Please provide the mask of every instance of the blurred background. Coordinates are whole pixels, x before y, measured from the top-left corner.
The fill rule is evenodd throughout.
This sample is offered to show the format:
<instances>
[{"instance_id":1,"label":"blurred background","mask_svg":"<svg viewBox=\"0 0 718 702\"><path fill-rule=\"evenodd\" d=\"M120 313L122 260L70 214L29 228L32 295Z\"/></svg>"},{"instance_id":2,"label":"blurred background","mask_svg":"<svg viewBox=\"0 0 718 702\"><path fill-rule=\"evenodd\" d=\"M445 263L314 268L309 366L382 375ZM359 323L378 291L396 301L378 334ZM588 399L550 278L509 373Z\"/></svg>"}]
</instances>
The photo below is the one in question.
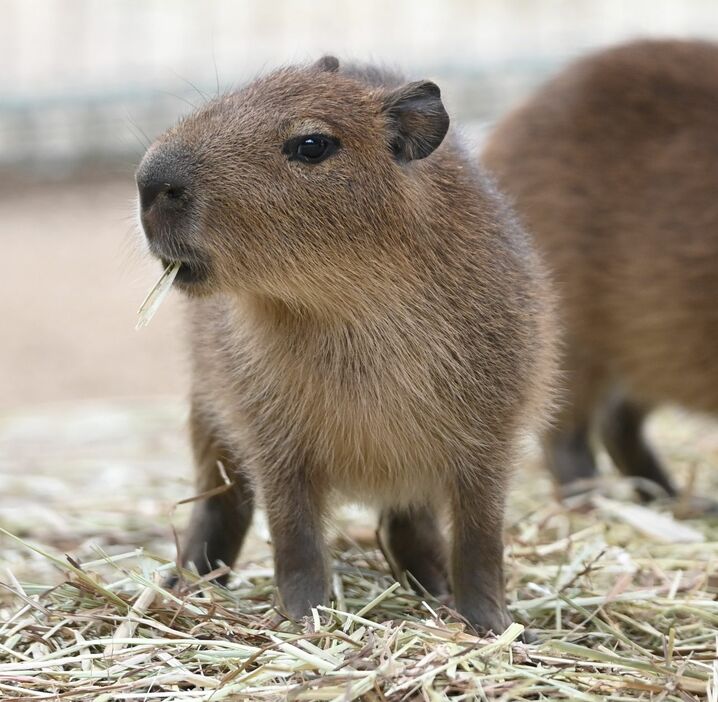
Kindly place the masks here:
<instances>
[{"instance_id":1,"label":"blurred background","mask_svg":"<svg viewBox=\"0 0 718 702\"><path fill-rule=\"evenodd\" d=\"M160 270L143 256L135 221L133 172L147 144L186 111L278 64L313 60L327 51L342 57L386 63L414 78L433 78L441 87L452 118L476 144L489 124L561 66L586 51L637 36L718 37L718 7L715 0L387 0L49 0L0 0L0 321L0 519L8 528L66 549L100 533L104 543L147 543L155 537L170 547L166 526L158 526L153 517L167 514L174 500L192 493L190 468L183 427L186 388L180 302L171 296L147 329L134 332L136 309Z\"/></svg>"},{"instance_id":2,"label":"blurred background","mask_svg":"<svg viewBox=\"0 0 718 702\"><path fill-rule=\"evenodd\" d=\"M183 394L185 385L176 299L165 307L147 330L133 332L135 310L158 270L143 258L135 227L133 171L148 143L182 114L218 92L227 90L278 64L313 60L324 52L397 66L413 78L428 77L440 83L451 115L473 140L495 119L562 64L590 49L638 36L657 35L718 37L718 8L713 0L417 0L342 2L323 0L173 0L0 0L0 238L5 266L0 277L3 332L0 347L0 410L76 399Z\"/></svg>"}]
</instances>

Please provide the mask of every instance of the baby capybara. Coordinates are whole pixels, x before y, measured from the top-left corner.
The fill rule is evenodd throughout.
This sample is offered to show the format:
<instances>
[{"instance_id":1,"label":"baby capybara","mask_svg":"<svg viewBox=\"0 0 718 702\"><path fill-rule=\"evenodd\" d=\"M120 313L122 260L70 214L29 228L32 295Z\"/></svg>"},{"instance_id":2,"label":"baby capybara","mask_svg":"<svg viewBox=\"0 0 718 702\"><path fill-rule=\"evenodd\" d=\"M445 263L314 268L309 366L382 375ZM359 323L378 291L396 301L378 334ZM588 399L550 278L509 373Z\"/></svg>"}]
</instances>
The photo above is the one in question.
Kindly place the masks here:
<instances>
[{"instance_id":1,"label":"baby capybara","mask_svg":"<svg viewBox=\"0 0 718 702\"><path fill-rule=\"evenodd\" d=\"M563 364L568 392L554 430L547 440L547 461L560 485L570 492L572 482L595 477L596 465L588 434L594 428L618 468L635 479L644 497L663 492L674 495L677 490L641 434L646 415L655 407L672 402L701 412L718 413L718 93L718 45L695 41L642 41L605 51L575 63L499 124L485 149L484 161L513 200L524 223L543 250L556 278L565 333Z\"/></svg>"},{"instance_id":2,"label":"baby capybara","mask_svg":"<svg viewBox=\"0 0 718 702\"><path fill-rule=\"evenodd\" d=\"M190 339L193 361L191 431L200 492L222 486L220 462L232 478L233 488L196 504L182 557L204 573L235 560L248 527L255 498L265 506L272 538L280 609L295 619L328 600L327 555L322 531L329 507L341 500L361 501L381 508L386 544L396 565L437 596L453 589L456 608L476 629L500 631L510 622L504 599L502 524L507 483L524 433L537 426L545 414L554 362L551 298L543 270L522 229L474 162L446 135L450 122L434 82L407 83L377 69L342 66L331 56L312 65L279 69L234 93L217 98L164 134L147 152L137 173L143 227L152 253L164 263L182 262L176 284L188 298ZM449 556L436 519L445 508L454 524Z\"/></svg>"}]
</instances>

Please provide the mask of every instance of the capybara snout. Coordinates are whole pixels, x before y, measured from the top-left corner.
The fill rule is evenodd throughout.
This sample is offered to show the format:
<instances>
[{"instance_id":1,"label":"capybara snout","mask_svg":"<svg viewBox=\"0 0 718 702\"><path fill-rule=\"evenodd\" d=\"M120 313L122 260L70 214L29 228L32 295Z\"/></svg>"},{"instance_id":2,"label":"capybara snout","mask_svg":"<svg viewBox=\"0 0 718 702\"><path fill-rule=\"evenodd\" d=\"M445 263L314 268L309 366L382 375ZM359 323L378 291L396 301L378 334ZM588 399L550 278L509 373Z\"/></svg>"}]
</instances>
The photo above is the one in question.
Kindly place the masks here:
<instances>
[{"instance_id":1,"label":"capybara snout","mask_svg":"<svg viewBox=\"0 0 718 702\"><path fill-rule=\"evenodd\" d=\"M194 151L166 139L154 145L143 158L136 174L140 221L151 252L167 266L172 260L182 264L177 277L177 284L188 290L195 290L207 279L209 272L209 257L203 244L204 238L200 230L202 218L201 196L202 186L197 174L197 156Z\"/></svg>"}]
</instances>

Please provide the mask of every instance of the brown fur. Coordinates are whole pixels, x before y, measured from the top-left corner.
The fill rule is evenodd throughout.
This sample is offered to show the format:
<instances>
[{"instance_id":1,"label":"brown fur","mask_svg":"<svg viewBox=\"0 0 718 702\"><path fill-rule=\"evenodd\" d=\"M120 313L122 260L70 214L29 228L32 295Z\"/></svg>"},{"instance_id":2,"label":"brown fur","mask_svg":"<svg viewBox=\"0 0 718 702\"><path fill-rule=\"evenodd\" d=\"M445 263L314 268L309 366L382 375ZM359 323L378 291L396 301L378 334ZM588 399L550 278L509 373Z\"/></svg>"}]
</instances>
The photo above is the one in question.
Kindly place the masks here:
<instances>
[{"instance_id":1,"label":"brown fur","mask_svg":"<svg viewBox=\"0 0 718 702\"><path fill-rule=\"evenodd\" d=\"M189 295L190 339L193 355L192 425L200 490L217 486L216 459L231 469L235 490L197 505L185 554L204 573L221 561L231 562L240 548L255 492L266 508L275 551L276 576L281 606L295 618L328 599L327 569L322 527L330 505L340 499L367 502L384 510L385 539L397 564L436 595L447 592L447 561L435 514L447 507L454 525L450 571L457 609L478 629L502 630L509 620L503 593L502 521L507 481L523 435L544 419L553 364L551 300L543 270L524 234L486 178L450 138L441 143L448 122L435 85L422 82L403 87L401 79L372 68L338 67L327 57L314 66L280 69L236 92L213 101L163 136L148 152L137 175L141 193L169 179L185 184L172 190L172 200L145 206L142 219L154 253L166 260L190 260L205 273L201 281L179 284ZM288 161L281 144L294 136L318 132L340 138L342 148L323 162L311 165Z\"/></svg>"},{"instance_id":2,"label":"brown fur","mask_svg":"<svg viewBox=\"0 0 718 702\"><path fill-rule=\"evenodd\" d=\"M547 442L547 460L562 485L597 473L588 435L594 423L617 466L626 474L656 483L671 495L675 488L641 435L643 416L658 404L677 403L702 412L718 413L718 180L718 46L704 42L642 41L599 53L574 64L498 125L485 150L484 161L514 200L523 221L543 249L557 280L566 337L565 367L568 391L562 414ZM644 482L643 495L653 492Z\"/></svg>"}]
</instances>

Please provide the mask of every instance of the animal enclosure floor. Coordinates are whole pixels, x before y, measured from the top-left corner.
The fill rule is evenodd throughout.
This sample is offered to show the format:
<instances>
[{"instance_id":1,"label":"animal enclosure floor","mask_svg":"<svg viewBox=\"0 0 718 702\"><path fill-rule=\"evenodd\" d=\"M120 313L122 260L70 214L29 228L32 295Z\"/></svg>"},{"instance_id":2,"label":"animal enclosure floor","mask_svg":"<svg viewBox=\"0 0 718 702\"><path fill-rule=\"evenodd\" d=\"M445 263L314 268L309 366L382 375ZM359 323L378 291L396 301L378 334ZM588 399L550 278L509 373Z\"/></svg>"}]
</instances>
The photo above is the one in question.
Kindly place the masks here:
<instances>
[{"instance_id":1,"label":"animal enclosure floor","mask_svg":"<svg viewBox=\"0 0 718 702\"><path fill-rule=\"evenodd\" d=\"M162 266L147 255L137 232L136 195L130 168L124 178L118 179L102 172L74 181L10 184L0 178L0 227L5 265L0 280L0 306L3 322L3 337L0 346L0 412L47 402L72 401L85 398L130 397L140 394L182 393L184 389L184 338L180 297L172 294L148 328L135 332L136 310L160 273Z\"/></svg>"},{"instance_id":2,"label":"animal enclosure floor","mask_svg":"<svg viewBox=\"0 0 718 702\"><path fill-rule=\"evenodd\" d=\"M342 511L334 536L334 602L301 626L278 620L273 611L272 569L265 527L259 519L226 590L187 574L177 594L163 589L164 577L176 555L173 530L182 531L192 504L177 504L193 495L183 403L171 399L59 405L0 415L0 696L4 700L415 700L718 700L718 525L708 520L677 521L664 509L647 509L622 499L628 487L613 478L599 496L570 509L553 501L550 482L537 465L527 462L515 480L507 523L507 593L516 623L499 637L477 638L441 603L415 596L395 582L373 540L373 516L356 509ZM683 485L690 483L695 495L718 497L718 426L671 410L654 417L649 434ZM524 626L532 629L536 641L524 645L519 639Z\"/></svg>"}]
</instances>

